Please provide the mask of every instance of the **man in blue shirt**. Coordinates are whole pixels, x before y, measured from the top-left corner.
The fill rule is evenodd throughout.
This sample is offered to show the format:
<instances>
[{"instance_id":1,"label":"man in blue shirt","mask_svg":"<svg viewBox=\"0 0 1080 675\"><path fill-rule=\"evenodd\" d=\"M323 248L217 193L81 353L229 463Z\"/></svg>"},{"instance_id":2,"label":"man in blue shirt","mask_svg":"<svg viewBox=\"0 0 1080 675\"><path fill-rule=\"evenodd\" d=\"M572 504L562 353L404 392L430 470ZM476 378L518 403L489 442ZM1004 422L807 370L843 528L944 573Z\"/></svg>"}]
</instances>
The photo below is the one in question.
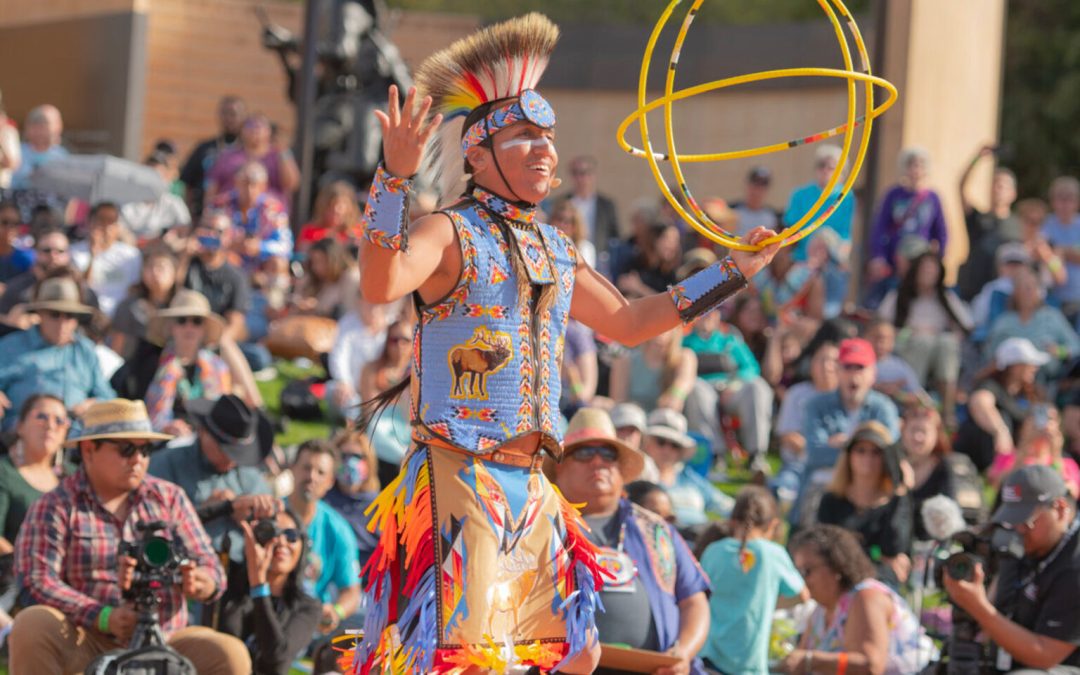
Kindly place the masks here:
<instances>
[{"instance_id":1,"label":"man in blue shirt","mask_svg":"<svg viewBox=\"0 0 1080 675\"><path fill-rule=\"evenodd\" d=\"M674 672L705 673L700 660L695 657L704 644L709 630L708 581L676 529L657 515L622 498L624 484L636 480L645 464L642 453L619 441L607 412L594 408L583 408L572 417L564 441L564 458L557 465L548 459L544 470L571 503L584 504L582 514L589 527L588 538L599 547L597 562L610 573L600 594L606 611L597 614L596 624L601 644L626 644L631 647L666 653L681 659ZM603 674L605 660L602 651L599 673Z\"/></svg>"},{"instance_id":2,"label":"man in blue shirt","mask_svg":"<svg viewBox=\"0 0 1080 675\"><path fill-rule=\"evenodd\" d=\"M792 194L783 218L785 228L795 224L806 214L822 194L831 175L837 168L841 149L835 146L823 145L815 152L814 171L814 182L799 187ZM833 212L824 222L822 226L833 230L838 235L846 251L851 241L851 229L855 208L855 197L849 192ZM843 183L843 175L834 187L833 193L825 200L815 216L808 221L807 225L813 223L822 212L834 203ZM806 262L810 238L806 237L794 245L793 259L798 262Z\"/></svg>"},{"instance_id":3,"label":"man in blue shirt","mask_svg":"<svg viewBox=\"0 0 1080 675\"><path fill-rule=\"evenodd\" d=\"M55 106L46 104L36 107L28 113L25 124L25 141L21 147L21 162L19 168L13 173L11 186L12 190L24 190L30 188L30 177L35 169L54 160L67 157L70 153L60 144L64 124L60 112Z\"/></svg>"},{"instance_id":4,"label":"man in blue shirt","mask_svg":"<svg viewBox=\"0 0 1080 675\"><path fill-rule=\"evenodd\" d=\"M196 426L196 439L190 443L167 448L152 454L148 472L152 475L174 483L182 487L195 506L217 551L228 550L231 559L237 562L244 561L244 538L235 521L273 517L280 508L280 501L272 497L270 488L259 467L272 448L273 432L268 420L251 409L239 397L229 394L214 400L202 399L186 402L186 410Z\"/></svg>"},{"instance_id":5,"label":"man in blue shirt","mask_svg":"<svg viewBox=\"0 0 1080 675\"><path fill-rule=\"evenodd\" d=\"M1075 177L1068 176L1060 176L1052 182L1049 193L1052 213L1047 216L1043 224L1042 233L1047 242L1052 246L1059 257L1065 261L1067 269L1066 283L1053 287L1053 295L1059 302L1063 311L1070 320L1075 320L1080 311L1080 184Z\"/></svg>"},{"instance_id":6,"label":"man in blue shirt","mask_svg":"<svg viewBox=\"0 0 1080 675\"><path fill-rule=\"evenodd\" d=\"M4 355L0 370L0 410L3 431L13 429L23 402L33 394L48 393L58 396L75 416L81 415L94 400L115 398L115 392L103 375L92 341L78 333L79 318L90 315L94 309L81 303L79 288L73 279L63 277L43 280L34 302L27 306L28 311L36 312L41 319L38 325L0 339L0 354Z\"/></svg>"},{"instance_id":7,"label":"man in blue shirt","mask_svg":"<svg viewBox=\"0 0 1080 675\"><path fill-rule=\"evenodd\" d=\"M863 338L851 338L841 342L839 352L839 385L836 391L817 394L808 402L804 419L804 436L806 440L806 466L802 476L799 499L791 514L792 522L797 522L802 509L808 508L807 515L816 514L816 505L807 501L811 486L827 485L840 452L848 443L853 432L861 423L872 420L882 423L889 431L895 441L899 433L899 417L896 405L885 395L872 389L876 378L876 356L871 344Z\"/></svg>"},{"instance_id":8,"label":"man in blue shirt","mask_svg":"<svg viewBox=\"0 0 1080 675\"><path fill-rule=\"evenodd\" d=\"M360 575L358 542L349 522L322 499L334 485L338 457L334 448L327 440L310 440L300 445L292 467L295 487L288 499L289 508L302 520L309 539L307 566L304 572L304 581L307 592L324 604L320 628L325 634L333 631L342 620L356 612L360 602Z\"/></svg>"}]
</instances>

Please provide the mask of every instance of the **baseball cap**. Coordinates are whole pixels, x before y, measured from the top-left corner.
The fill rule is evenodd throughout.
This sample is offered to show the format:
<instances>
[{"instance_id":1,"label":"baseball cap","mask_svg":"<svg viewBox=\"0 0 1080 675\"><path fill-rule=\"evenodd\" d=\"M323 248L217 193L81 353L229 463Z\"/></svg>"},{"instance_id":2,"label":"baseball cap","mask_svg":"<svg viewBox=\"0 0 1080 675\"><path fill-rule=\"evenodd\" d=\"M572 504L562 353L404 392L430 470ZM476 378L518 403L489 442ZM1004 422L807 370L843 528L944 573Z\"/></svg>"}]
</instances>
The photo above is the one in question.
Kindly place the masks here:
<instances>
[{"instance_id":1,"label":"baseball cap","mask_svg":"<svg viewBox=\"0 0 1080 675\"><path fill-rule=\"evenodd\" d=\"M867 340L860 338L851 338L841 341L839 348L839 364L844 365L851 364L865 366L872 366L876 364L876 356L872 346Z\"/></svg>"},{"instance_id":2,"label":"baseball cap","mask_svg":"<svg viewBox=\"0 0 1080 675\"><path fill-rule=\"evenodd\" d=\"M767 186L771 183L772 173L768 167L759 165L751 169L747 177L748 182L760 185Z\"/></svg>"},{"instance_id":3,"label":"baseball cap","mask_svg":"<svg viewBox=\"0 0 1080 675\"><path fill-rule=\"evenodd\" d=\"M1020 337L1011 337L1000 343L994 353L994 361L998 369L1004 369L1012 365L1026 365L1043 366L1050 360L1050 356L1036 347L1029 339Z\"/></svg>"},{"instance_id":4,"label":"baseball cap","mask_svg":"<svg viewBox=\"0 0 1080 675\"><path fill-rule=\"evenodd\" d=\"M999 247L996 253L996 261L998 265L1011 263L1028 264L1031 262L1031 258L1026 248L1022 243L1016 242L1007 242Z\"/></svg>"},{"instance_id":5,"label":"baseball cap","mask_svg":"<svg viewBox=\"0 0 1080 675\"><path fill-rule=\"evenodd\" d=\"M646 414L642 408L636 404L632 403L620 403L613 407L610 414L611 420L616 429L627 427L632 427L641 432L645 431L647 424Z\"/></svg>"},{"instance_id":6,"label":"baseball cap","mask_svg":"<svg viewBox=\"0 0 1080 675\"><path fill-rule=\"evenodd\" d=\"M1028 465L1009 474L1005 479L1001 489L1001 504L992 517L992 522L1010 527L1014 527L1029 520L1038 508L1050 504L1053 500L1067 495L1067 489L1060 473L1051 466L1041 465Z\"/></svg>"}]
</instances>

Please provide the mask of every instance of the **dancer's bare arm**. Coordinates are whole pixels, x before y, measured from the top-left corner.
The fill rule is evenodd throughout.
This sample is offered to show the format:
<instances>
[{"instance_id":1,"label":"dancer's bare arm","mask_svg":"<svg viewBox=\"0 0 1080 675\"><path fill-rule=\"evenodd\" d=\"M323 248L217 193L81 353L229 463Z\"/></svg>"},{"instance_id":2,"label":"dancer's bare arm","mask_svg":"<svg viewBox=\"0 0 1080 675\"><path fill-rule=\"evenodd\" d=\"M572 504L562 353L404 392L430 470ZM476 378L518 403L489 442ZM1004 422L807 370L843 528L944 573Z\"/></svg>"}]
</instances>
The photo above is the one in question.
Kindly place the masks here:
<instances>
[{"instance_id":1,"label":"dancer's bare arm","mask_svg":"<svg viewBox=\"0 0 1080 675\"><path fill-rule=\"evenodd\" d=\"M665 292L630 301L605 278L583 262L579 262L571 308L571 316L600 334L628 346L633 346L680 325L681 319L670 296ZM778 243L754 252L732 251L732 257L744 277L750 279L768 264L779 249ZM748 241L756 243L774 235L772 231L758 227L749 234Z\"/></svg>"}]
</instances>

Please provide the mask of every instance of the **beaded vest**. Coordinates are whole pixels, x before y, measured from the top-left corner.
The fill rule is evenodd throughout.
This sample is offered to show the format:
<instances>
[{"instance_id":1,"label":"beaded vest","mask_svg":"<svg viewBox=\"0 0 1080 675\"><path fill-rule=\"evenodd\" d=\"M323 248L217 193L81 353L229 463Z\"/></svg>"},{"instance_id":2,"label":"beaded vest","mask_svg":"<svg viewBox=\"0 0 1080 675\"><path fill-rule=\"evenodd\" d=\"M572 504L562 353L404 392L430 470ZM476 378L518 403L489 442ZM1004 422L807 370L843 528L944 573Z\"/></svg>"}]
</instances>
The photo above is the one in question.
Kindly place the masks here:
<instances>
[{"instance_id":1,"label":"beaded vest","mask_svg":"<svg viewBox=\"0 0 1080 675\"><path fill-rule=\"evenodd\" d=\"M412 417L417 441L435 436L463 450L486 455L513 438L540 431L543 445L557 458L562 450L559 410L563 340L573 292L577 254L571 239L553 227L540 222L536 208L523 209L477 187L471 196L444 212L453 221L462 253L462 271L457 286L444 299L420 308L413 352ZM540 287L555 285L555 299L547 309L536 310ZM528 279L519 279L512 258L519 256Z\"/></svg>"}]
</instances>

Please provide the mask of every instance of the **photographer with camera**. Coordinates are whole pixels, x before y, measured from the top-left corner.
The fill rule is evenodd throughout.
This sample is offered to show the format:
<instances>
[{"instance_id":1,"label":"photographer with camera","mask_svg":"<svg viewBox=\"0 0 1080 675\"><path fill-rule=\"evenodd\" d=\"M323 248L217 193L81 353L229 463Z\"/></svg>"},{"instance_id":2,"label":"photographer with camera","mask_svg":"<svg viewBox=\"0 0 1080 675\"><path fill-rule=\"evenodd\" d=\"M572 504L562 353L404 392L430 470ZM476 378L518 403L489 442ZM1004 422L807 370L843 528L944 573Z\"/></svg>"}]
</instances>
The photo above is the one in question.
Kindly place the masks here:
<instances>
[{"instance_id":1,"label":"photographer with camera","mask_svg":"<svg viewBox=\"0 0 1080 675\"><path fill-rule=\"evenodd\" d=\"M950 574L944 574L944 584L952 602L969 614L998 649L997 669L1017 675L1047 672L1056 675L1080 675L1080 606L1080 546L1077 531L1080 527L1075 500L1071 497L1061 476L1052 466L1028 465L1014 472L1005 479L1001 492L1001 505L993 515L992 522L1014 531L1023 538L1024 556L1019 560L1003 558L989 596L985 584L986 576L981 563L975 564L970 580L957 580Z\"/></svg>"},{"instance_id":2,"label":"photographer with camera","mask_svg":"<svg viewBox=\"0 0 1080 675\"><path fill-rule=\"evenodd\" d=\"M57 674L83 671L100 654L128 645L133 636L140 645L142 632L164 634L171 648L190 659L199 673L250 673L251 659L240 640L200 626L187 627L186 600L212 601L226 588L223 571L190 501L178 486L146 475L152 443L172 438L152 431L144 402L116 399L91 404L82 418L83 434L67 442L78 447L82 467L32 506L16 541L15 573L20 585L35 604L18 613L10 637L11 673ZM176 575L177 583L146 584L150 564ZM139 564L124 555L140 537L142 541ZM153 531L164 528L164 522L173 525L167 537L152 537ZM129 590L136 595L136 608L125 601ZM164 545L165 559L155 559ZM143 600L148 594L152 602L148 609ZM180 561L178 550L189 559Z\"/></svg>"},{"instance_id":3,"label":"photographer with camera","mask_svg":"<svg viewBox=\"0 0 1080 675\"><path fill-rule=\"evenodd\" d=\"M286 675L293 660L307 645L320 621L323 605L302 590L302 577L307 541L298 517L290 511L281 511L272 519L241 523L245 544L245 566L232 565L229 588L224 597L220 623L220 630L246 640L252 656L253 672L259 675Z\"/></svg>"}]
</instances>

